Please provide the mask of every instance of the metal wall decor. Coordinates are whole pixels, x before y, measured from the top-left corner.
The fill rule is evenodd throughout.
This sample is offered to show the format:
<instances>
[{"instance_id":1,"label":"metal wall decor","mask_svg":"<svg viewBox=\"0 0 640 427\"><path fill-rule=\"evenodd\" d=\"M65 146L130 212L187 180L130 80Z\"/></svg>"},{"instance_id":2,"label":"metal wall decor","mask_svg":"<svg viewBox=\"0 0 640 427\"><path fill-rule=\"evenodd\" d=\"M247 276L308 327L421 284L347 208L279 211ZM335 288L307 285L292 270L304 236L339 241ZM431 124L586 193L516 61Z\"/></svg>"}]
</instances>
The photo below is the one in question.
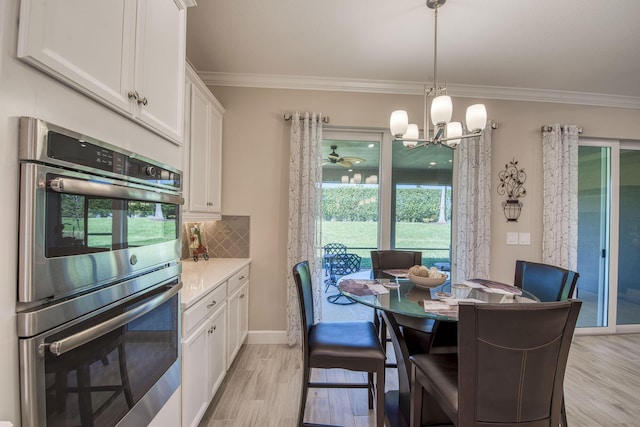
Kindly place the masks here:
<instances>
[{"instance_id":1,"label":"metal wall decor","mask_svg":"<svg viewBox=\"0 0 640 427\"><path fill-rule=\"evenodd\" d=\"M526 190L523 186L526 180L527 176L523 168L518 168L518 162L514 159L505 165L505 170L500 171L498 175L500 182L497 188L498 195L507 195L507 200L502 203L504 214L508 222L517 222L520 215L523 204L518 199L526 196Z\"/></svg>"}]
</instances>

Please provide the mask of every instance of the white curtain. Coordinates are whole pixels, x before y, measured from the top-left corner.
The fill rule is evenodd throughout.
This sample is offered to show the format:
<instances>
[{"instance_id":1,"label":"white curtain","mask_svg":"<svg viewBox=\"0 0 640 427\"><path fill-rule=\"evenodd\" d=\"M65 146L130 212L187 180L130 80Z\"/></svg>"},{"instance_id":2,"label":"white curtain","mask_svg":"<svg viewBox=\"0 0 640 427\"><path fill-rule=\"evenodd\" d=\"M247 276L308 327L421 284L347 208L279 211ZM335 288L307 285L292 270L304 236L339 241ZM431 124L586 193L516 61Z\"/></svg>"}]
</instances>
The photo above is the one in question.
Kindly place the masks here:
<instances>
[{"instance_id":1,"label":"white curtain","mask_svg":"<svg viewBox=\"0 0 640 427\"><path fill-rule=\"evenodd\" d=\"M575 271L577 267L578 179L578 142L579 128L575 125L563 125L555 124L544 128L542 138L543 150L543 231L542 262L562 267Z\"/></svg>"},{"instance_id":2,"label":"white curtain","mask_svg":"<svg viewBox=\"0 0 640 427\"><path fill-rule=\"evenodd\" d=\"M456 219L457 227L455 261L456 280L460 281L472 278L489 278L490 256L491 181L491 143L492 129L489 121L485 130L481 135L463 140L458 146L456 153L458 170L457 179L457 187L454 196L457 201Z\"/></svg>"},{"instance_id":3,"label":"white curtain","mask_svg":"<svg viewBox=\"0 0 640 427\"><path fill-rule=\"evenodd\" d=\"M308 260L314 284L314 311L317 318L320 314L321 280L320 259L319 244L321 212L321 182L322 178L321 159L322 125L322 114L294 113L291 120L290 147L289 203L287 266L287 333L289 345L295 345L301 342L301 324L296 286L293 278L292 269L295 264Z\"/></svg>"}]
</instances>

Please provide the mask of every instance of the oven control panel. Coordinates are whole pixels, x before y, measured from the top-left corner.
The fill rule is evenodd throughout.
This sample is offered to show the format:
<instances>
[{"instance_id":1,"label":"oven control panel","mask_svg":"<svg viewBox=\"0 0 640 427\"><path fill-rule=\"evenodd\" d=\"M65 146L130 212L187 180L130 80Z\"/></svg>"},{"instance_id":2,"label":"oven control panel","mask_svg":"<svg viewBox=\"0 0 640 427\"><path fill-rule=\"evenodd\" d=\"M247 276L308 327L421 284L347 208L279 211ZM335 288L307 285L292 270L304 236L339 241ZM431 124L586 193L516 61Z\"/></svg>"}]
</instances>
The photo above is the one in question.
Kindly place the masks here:
<instances>
[{"instance_id":1,"label":"oven control panel","mask_svg":"<svg viewBox=\"0 0 640 427\"><path fill-rule=\"evenodd\" d=\"M181 177L179 172L171 170L158 163L135 155L125 154L114 147L110 148L87 141L50 130L48 134L47 153L48 158L90 168L114 173L126 178L131 178L151 184L158 184L171 187L177 190L181 189Z\"/></svg>"}]
</instances>

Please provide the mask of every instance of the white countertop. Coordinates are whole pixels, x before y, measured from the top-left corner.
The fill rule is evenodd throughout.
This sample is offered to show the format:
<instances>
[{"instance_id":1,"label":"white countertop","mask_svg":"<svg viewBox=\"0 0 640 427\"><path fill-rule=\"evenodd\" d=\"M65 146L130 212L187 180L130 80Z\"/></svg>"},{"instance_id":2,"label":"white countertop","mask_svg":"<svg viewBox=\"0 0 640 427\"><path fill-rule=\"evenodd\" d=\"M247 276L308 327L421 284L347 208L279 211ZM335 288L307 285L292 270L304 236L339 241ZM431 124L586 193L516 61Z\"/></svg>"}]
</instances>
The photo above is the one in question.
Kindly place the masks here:
<instances>
[{"instance_id":1,"label":"white countertop","mask_svg":"<svg viewBox=\"0 0 640 427\"><path fill-rule=\"evenodd\" d=\"M183 285L181 292L181 304L182 310L187 309L208 293L244 267L249 264L251 260L247 258L211 258L208 260L200 260L196 263L191 259L182 260L182 274L181 278Z\"/></svg>"}]
</instances>

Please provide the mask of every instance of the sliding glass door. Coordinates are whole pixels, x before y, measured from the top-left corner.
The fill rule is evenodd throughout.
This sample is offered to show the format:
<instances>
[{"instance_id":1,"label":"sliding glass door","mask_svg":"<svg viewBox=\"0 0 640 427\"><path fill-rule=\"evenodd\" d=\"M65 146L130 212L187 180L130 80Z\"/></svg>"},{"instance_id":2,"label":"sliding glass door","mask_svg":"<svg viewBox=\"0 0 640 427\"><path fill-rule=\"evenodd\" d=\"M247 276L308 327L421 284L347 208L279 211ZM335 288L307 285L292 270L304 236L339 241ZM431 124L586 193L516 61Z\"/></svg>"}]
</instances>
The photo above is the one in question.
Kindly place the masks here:
<instances>
[{"instance_id":1,"label":"sliding glass door","mask_svg":"<svg viewBox=\"0 0 640 427\"><path fill-rule=\"evenodd\" d=\"M617 310L616 325L640 325L640 277L638 265L640 258L640 149L628 149L622 144L620 151L619 229Z\"/></svg>"},{"instance_id":2,"label":"sliding glass door","mask_svg":"<svg viewBox=\"0 0 640 427\"><path fill-rule=\"evenodd\" d=\"M609 300L610 230L611 206L611 147L593 146L580 146L579 151L578 246L578 257L577 270L580 275L577 287L578 296L583 302L578 323L579 327L608 327Z\"/></svg>"},{"instance_id":3,"label":"sliding glass door","mask_svg":"<svg viewBox=\"0 0 640 427\"><path fill-rule=\"evenodd\" d=\"M579 207L578 236L578 298L584 302L578 322L582 332L640 332L640 280L637 273L637 264L640 259L640 167L640 147L615 141L581 140L579 150Z\"/></svg>"}]
</instances>

